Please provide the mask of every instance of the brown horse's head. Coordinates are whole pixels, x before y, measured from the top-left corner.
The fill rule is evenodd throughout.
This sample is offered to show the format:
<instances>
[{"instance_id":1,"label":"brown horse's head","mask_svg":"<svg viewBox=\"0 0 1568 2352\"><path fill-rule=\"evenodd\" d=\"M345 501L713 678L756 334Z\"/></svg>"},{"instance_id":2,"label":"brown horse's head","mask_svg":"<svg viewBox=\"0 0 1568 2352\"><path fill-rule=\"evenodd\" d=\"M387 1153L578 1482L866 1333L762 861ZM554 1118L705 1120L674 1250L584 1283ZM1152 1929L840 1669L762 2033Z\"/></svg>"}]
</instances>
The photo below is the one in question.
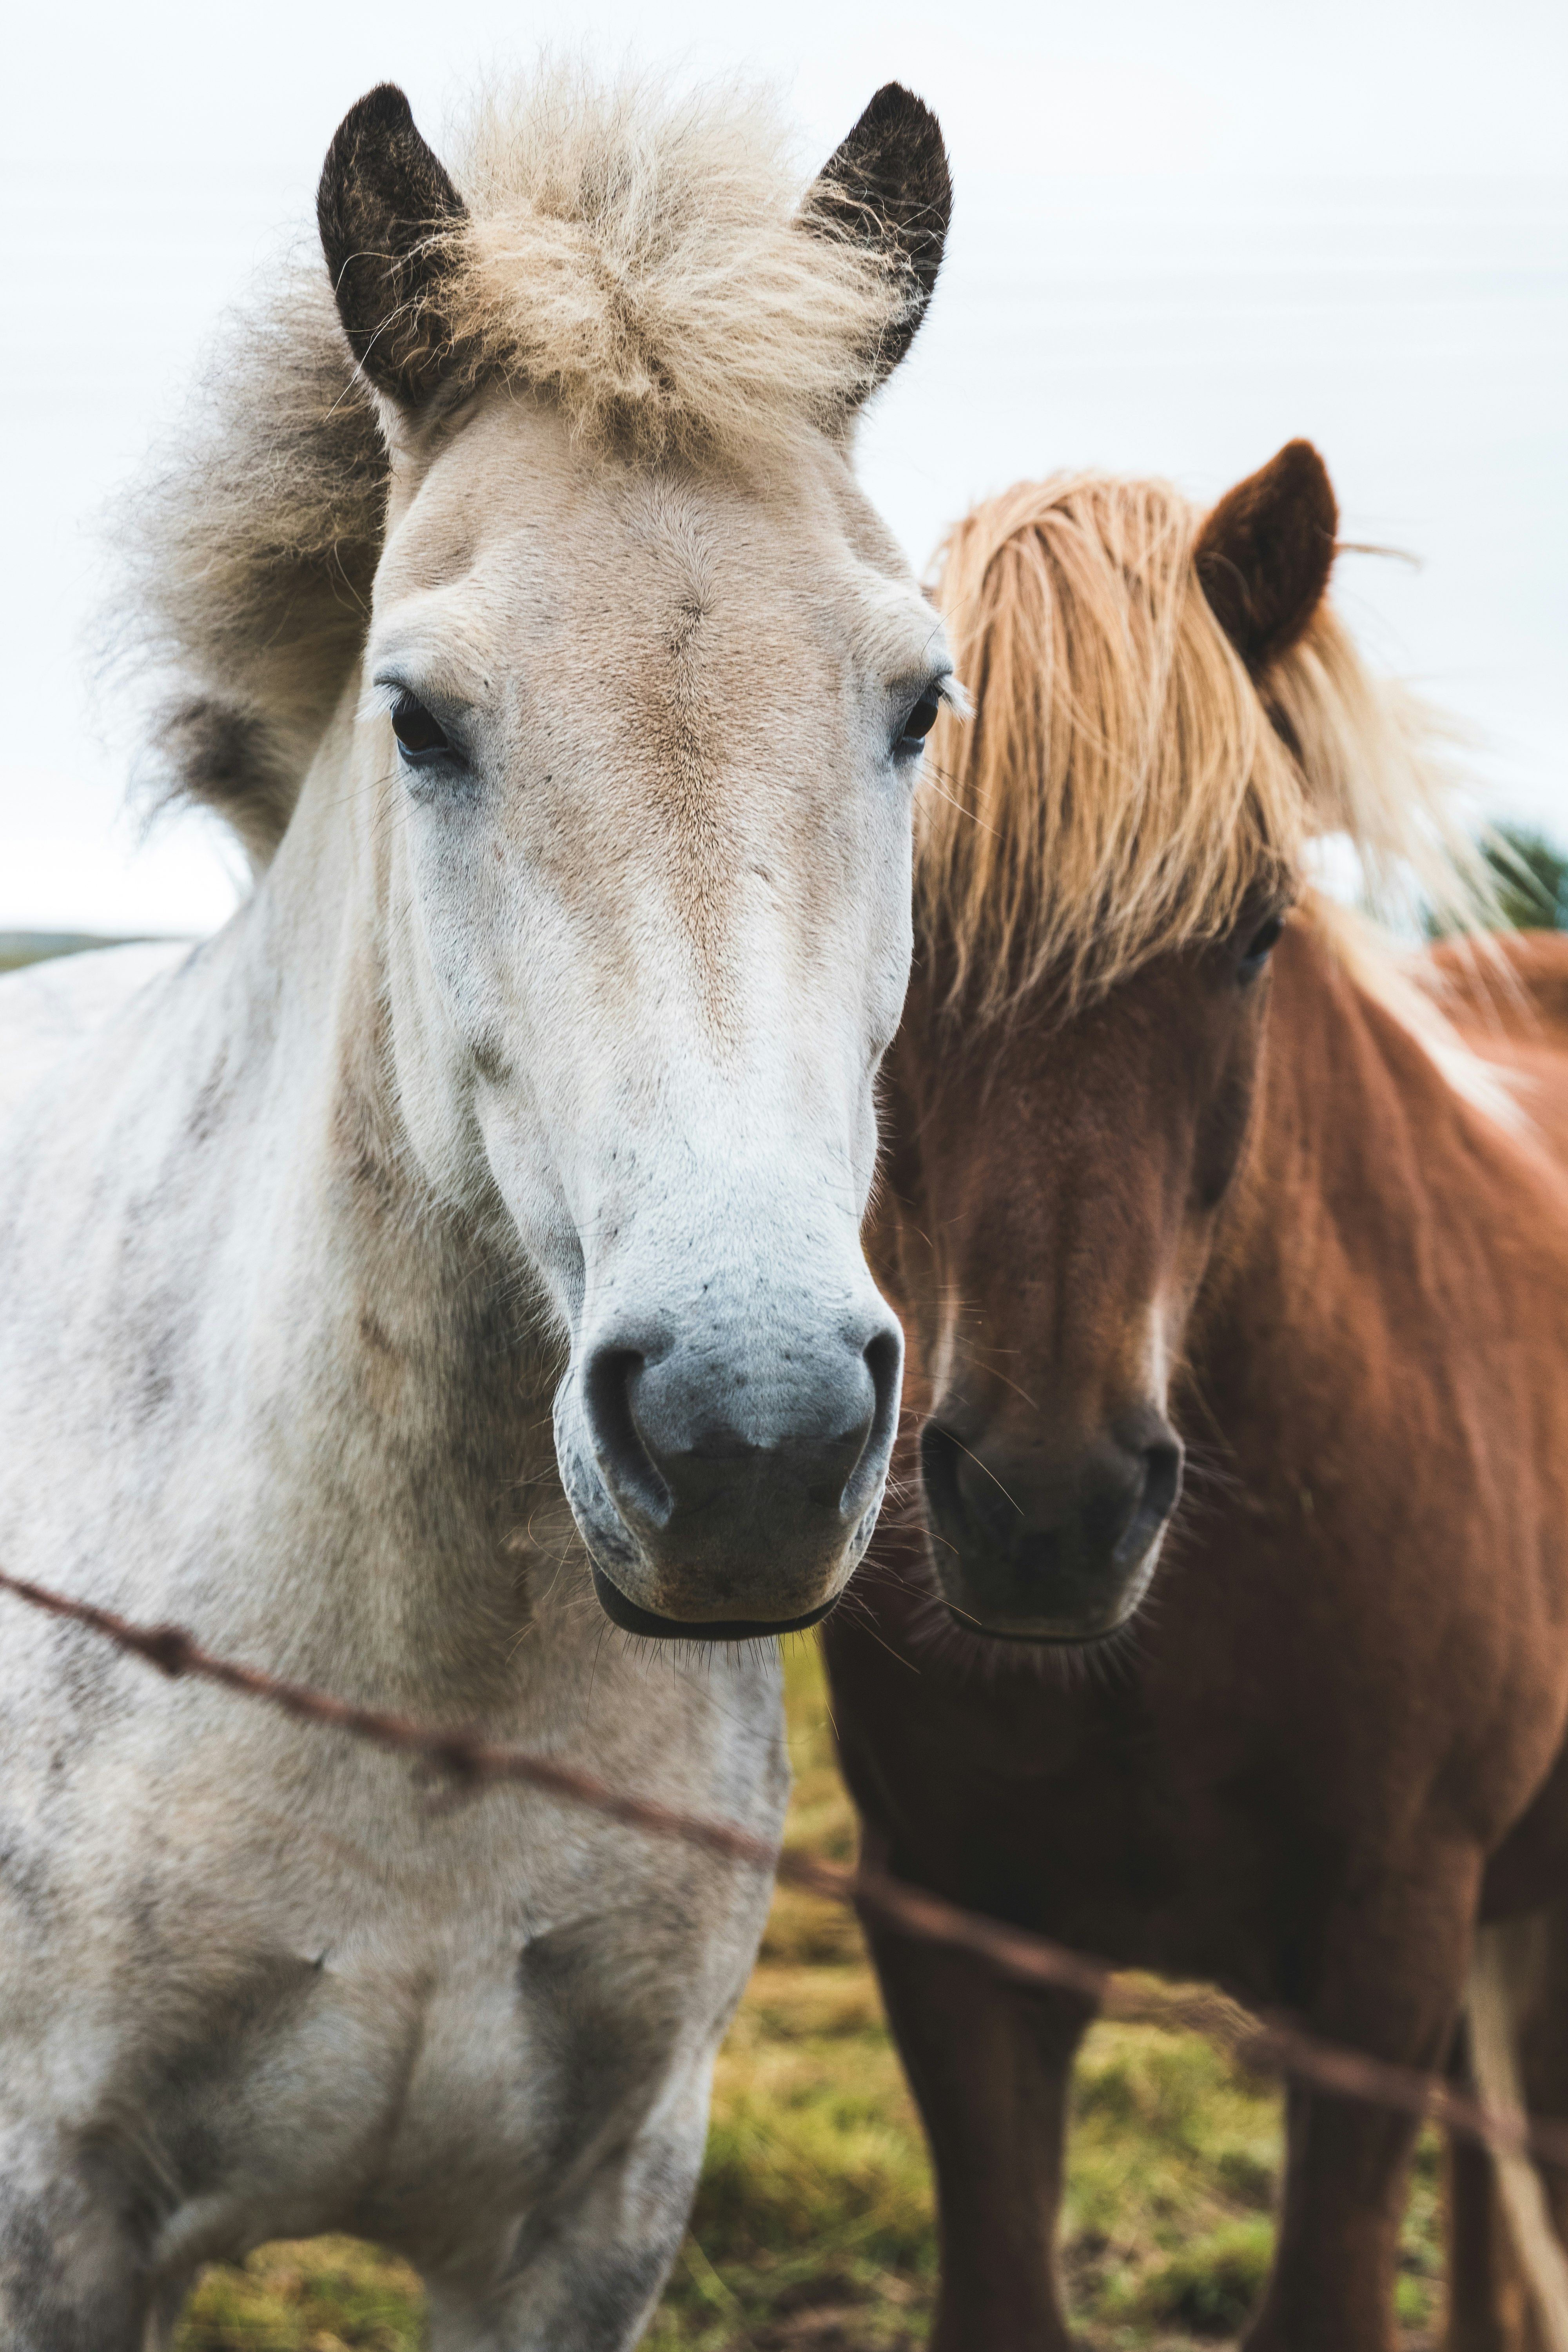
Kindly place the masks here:
<instances>
[{"instance_id":1,"label":"brown horse's head","mask_svg":"<svg viewBox=\"0 0 1568 2352\"><path fill-rule=\"evenodd\" d=\"M917 971L889 1071L889 1183L881 1246L908 1321L925 1510L942 1594L963 1622L1026 1641L1082 1643L1111 1633L1147 1591L1182 1485L1184 1451L1170 1413L1171 1380L1243 1165L1267 1021L1269 959L1292 899L1308 811L1302 733L1343 641L1321 602L1334 548L1335 500L1317 454L1295 443L1203 520L1164 486L1078 480L1030 487L971 517L952 543L942 587L977 715L966 738L945 721L922 843Z\"/></svg>"}]
</instances>

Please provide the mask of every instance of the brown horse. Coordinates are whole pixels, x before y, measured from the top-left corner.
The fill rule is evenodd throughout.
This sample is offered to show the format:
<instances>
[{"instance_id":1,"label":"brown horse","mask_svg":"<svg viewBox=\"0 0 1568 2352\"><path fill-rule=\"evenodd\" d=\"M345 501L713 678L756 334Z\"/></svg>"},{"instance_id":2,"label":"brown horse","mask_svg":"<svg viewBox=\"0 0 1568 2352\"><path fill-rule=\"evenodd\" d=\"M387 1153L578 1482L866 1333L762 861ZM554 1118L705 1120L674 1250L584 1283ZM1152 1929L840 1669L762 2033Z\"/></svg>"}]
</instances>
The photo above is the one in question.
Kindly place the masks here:
<instances>
[{"instance_id":1,"label":"brown horse","mask_svg":"<svg viewBox=\"0 0 1568 2352\"><path fill-rule=\"evenodd\" d=\"M1325 599L1337 515L1321 462L1298 442L1204 518L1163 485L1079 478L1025 487L970 517L951 544L942 593L977 713L967 736L943 719L921 851L917 971L888 1076L889 1153L875 1262L907 1321L921 1514L889 1527L826 1640L844 1763L870 1850L902 1877L1127 1965L1214 1979L1391 2062L1441 2065L1460 2017L1478 1925L1540 1911L1568 1887L1568 940L1403 956L1306 886L1310 837L1348 833L1374 879L1412 873L1453 912L1477 890L1417 708L1372 678ZM1019 1991L964 1958L877 1933L876 1965L933 2148L944 2247L937 2352L1056 2352L1069 2342L1052 2256L1068 2079L1086 2008ZM1279 2248L1252 2351L1385 2352L1398 2227L1412 2125L1376 2107L1292 2092ZM1471 2329L1453 2340L1489 2345L1486 2228L1471 2180ZM1517 2164L1514 2205L1542 2207L1534 2175Z\"/></svg>"}]
</instances>

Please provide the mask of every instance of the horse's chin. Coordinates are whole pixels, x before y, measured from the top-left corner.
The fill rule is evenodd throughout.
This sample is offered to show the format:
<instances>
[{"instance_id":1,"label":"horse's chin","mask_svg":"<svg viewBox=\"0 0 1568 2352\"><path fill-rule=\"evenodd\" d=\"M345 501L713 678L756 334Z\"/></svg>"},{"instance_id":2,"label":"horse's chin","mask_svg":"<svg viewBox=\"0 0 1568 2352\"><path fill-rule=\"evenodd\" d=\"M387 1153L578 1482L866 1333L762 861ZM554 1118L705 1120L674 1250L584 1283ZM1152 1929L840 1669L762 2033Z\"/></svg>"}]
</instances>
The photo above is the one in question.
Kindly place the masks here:
<instances>
[{"instance_id":1,"label":"horse's chin","mask_svg":"<svg viewBox=\"0 0 1568 2352\"><path fill-rule=\"evenodd\" d=\"M1098 1604L1081 1593L1074 1594L1071 1607L1010 1610L994 1606L972 1591L953 1591L952 1575L937 1569L937 1585L950 1616L965 1633L991 1641L1066 1651L1089 1651L1114 1642L1133 1622L1149 1594L1163 1548L1163 1530L1133 1564L1131 1571L1110 1582Z\"/></svg>"},{"instance_id":2,"label":"horse's chin","mask_svg":"<svg viewBox=\"0 0 1568 2352\"><path fill-rule=\"evenodd\" d=\"M689 1621L656 1613L631 1601L595 1561L591 1570L596 1599L613 1623L627 1633L665 1641L738 1643L805 1631L822 1622L837 1604L839 1594L835 1593L815 1609L800 1616L782 1621L726 1619Z\"/></svg>"},{"instance_id":3,"label":"horse's chin","mask_svg":"<svg viewBox=\"0 0 1568 2352\"><path fill-rule=\"evenodd\" d=\"M1124 1631L1136 1613L1136 1608L1131 1608L1108 1622L1078 1628L1051 1623L1046 1625L984 1621L948 1600L944 1604L952 1622L969 1635L1026 1647L1063 1650L1089 1650L1109 1643Z\"/></svg>"},{"instance_id":4,"label":"horse's chin","mask_svg":"<svg viewBox=\"0 0 1568 2352\"><path fill-rule=\"evenodd\" d=\"M663 1559L618 1510L587 1448L574 1443L574 1423L557 1401L557 1456L566 1496L588 1557L596 1600L610 1621L626 1633L664 1642L742 1643L808 1630L823 1621L837 1602L873 1533L883 1493L881 1481L846 1543L840 1532L837 1551L814 1550L795 1561L778 1556L778 1538L761 1543L750 1529L749 1558L737 1559L710 1539L695 1558ZM763 1613L776 1594L780 1613ZM730 1614L712 1613L729 1601Z\"/></svg>"}]
</instances>

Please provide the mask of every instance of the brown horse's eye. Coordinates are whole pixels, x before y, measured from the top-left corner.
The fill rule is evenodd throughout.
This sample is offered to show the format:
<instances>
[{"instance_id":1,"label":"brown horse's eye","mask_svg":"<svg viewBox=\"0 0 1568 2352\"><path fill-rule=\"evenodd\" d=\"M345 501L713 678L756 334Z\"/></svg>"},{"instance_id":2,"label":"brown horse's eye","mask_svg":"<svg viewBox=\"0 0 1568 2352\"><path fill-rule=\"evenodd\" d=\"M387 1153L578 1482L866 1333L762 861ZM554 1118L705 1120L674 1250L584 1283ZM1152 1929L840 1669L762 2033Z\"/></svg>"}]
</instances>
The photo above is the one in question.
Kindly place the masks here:
<instances>
[{"instance_id":1,"label":"brown horse's eye","mask_svg":"<svg viewBox=\"0 0 1568 2352\"><path fill-rule=\"evenodd\" d=\"M1241 961L1238 975L1243 982L1257 978L1282 935L1284 925L1284 917L1277 915L1269 918L1258 929L1251 940Z\"/></svg>"},{"instance_id":2,"label":"brown horse's eye","mask_svg":"<svg viewBox=\"0 0 1568 2352\"><path fill-rule=\"evenodd\" d=\"M405 753L415 761L450 751L449 739L432 713L406 688L399 693L391 713L394 732Z\"/></svg>"}]
</instances>

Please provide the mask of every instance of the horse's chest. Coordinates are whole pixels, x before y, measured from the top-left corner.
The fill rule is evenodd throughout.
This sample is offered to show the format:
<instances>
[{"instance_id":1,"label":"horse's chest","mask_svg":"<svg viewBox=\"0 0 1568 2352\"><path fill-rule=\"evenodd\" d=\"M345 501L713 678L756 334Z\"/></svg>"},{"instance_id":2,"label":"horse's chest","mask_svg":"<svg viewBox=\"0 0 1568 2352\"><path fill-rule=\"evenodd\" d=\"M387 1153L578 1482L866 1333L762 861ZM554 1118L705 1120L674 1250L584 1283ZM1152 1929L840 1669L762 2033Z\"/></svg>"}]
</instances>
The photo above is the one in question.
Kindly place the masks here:
<instances>
[{"instance_id":1,"label":"horse's chest","mask_svg":"<svg viewBox=\"0 0 1568 2352\"><path fill-rule=\"evenodd\" d=\"M963 1686L935 1693L914 1711L876 1658L862 1686L888 1690L888 1708L878 1717L879 1770L856 1745L859 1721L847 1706L847 1758L862 1804L893 1836L897 1867L928 1875L956 1899L1127 1964L1189 1973L1257 1974L1294 1903L1296 1848L1282 1827L1299 1810L1294 1785L1271 1771L1247 1723L1211 1706L1171 1723L1134 1676L1070 1689L1025 1681L1007 1693Z\"/></svg>"},{"instance_id":2,"label":"horse's chest","mask_svg":"<svg viewBox=\"0 0 1568 2352\"><path fill-rule=\"evenodd\" d=\"M303 2226L350 2228L415 2249L482 2236L535 2201L624 2105L634 2110L688 2026L702 2038L701 1969L652 1999L626 1958L640 1943L643 1906L634 1897L623 1911L586 1908L520 1932L479 1899L462 1937L432 1918L405 1917L395 1933L350 1931L319 1955L235 1954L205 2003L193 2003L176 2049L162 2035L144 2094L146 2122L195 2197L187 2203L203 2233L220 2246Z\"/></svg>"},{"instance_id":3,"label":"horse's chest","mask_svg":"<svg viewBox=\"0 0 1568 2352\"><path fill-rule=\"evenodd\" d=\"M0 1993L18 2032L0 2037L0 2105L17 2117L55 2117L79 2144L110 2151L124 2192L159 2210L153 2267L172 2273L271 2237L343 2228L397 2245L424 2263L484 2256L601 2146L627 2140L672 2086L698 2079L744 1980L766 1906L763 1879L510 1790L444 1812L396 1762L356 1751L336 1764L314 1748L295 1757L205 1750L204 1775L138 1782L124 1760L79 1790L74 1830L24 1903L14 1873L10 1956L0 1955ZM785 1791L775 1726L764 1720L685 1769L729 1766L726 1809L768 1833ZM624 1763L617 1777L653 1781L674 1801L716 1806L681 1781L682 1725L667 1722L662 1770Z\"/></svg>"}]
</instances>

